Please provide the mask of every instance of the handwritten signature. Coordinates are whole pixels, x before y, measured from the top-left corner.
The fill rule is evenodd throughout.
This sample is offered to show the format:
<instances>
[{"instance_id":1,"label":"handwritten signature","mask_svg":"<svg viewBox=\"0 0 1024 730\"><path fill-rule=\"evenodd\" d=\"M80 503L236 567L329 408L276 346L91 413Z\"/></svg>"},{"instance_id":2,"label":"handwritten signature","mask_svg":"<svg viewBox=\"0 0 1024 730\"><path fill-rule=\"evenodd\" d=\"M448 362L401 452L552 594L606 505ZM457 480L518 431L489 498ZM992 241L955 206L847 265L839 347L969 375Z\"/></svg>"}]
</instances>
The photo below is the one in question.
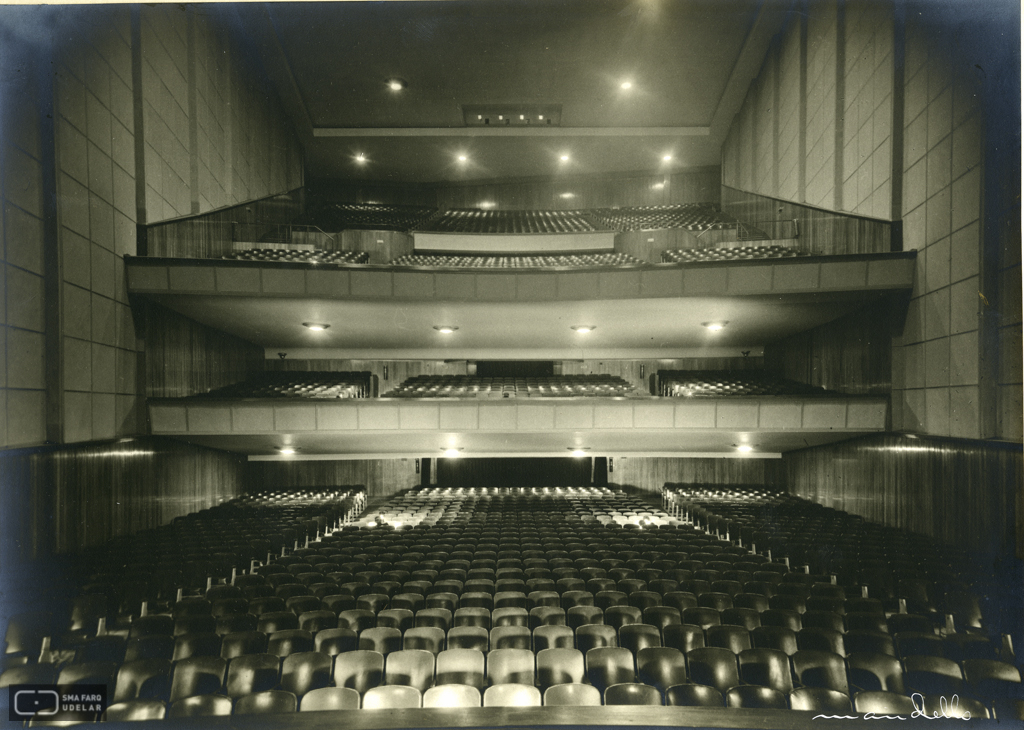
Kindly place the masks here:
<instances>
[{"instance_id":1,"label":"handwritten signature","mask_svg":"<svg viewBox=\"0 0 1024 730\"><path fill-rule=\"evenodd\" d=\"M924 697L918 693L913 693L911 697L914 709L909 718L921 718L930 720L937 719L956 719L967 720L971 719L971 713L965 709L962 713L959 709L959 697L955 693L949 700L944 696L939 696L939 709L929 714L924 706ZM901 715L893 715L877 714L873 712L865 712L863 716L849 715L816 715L811 719L864 720L903 720L909 719Z\"/></svg>"}]
</instances>

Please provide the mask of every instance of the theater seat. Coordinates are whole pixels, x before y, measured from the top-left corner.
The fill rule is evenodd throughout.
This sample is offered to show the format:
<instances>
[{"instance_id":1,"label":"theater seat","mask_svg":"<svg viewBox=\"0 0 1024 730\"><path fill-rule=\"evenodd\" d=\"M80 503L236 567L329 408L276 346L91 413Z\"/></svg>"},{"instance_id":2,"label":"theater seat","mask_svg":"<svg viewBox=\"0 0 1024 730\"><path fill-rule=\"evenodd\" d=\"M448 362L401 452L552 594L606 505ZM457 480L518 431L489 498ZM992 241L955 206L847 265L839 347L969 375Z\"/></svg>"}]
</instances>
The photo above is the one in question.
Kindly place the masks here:
<instances>
[{"instance_id":1,"label":"theater seat","mask_svg":"<svg viewBox=\"0 0 1024 730\"><path fill-rule=\"evenodd\" d=\"M301 699L299 710L304 712L309 711L350 710L360 709L360 695L356 690L344 687L325 687L312 690L305 694Z\"/></svg>"},{"instance_id":2,"label":"theater seat","mask_svg":"<svg viewBox=\"0 0 1024 730\"><path fill-rule=\"evenodd\" d=\"M166 718L171 719L210 716L228 716L232 714L233 704L231 699L222 695L208 694L202 694L183 698L171 704L167 711Z\"/></svg>"},{"instance_id":3,"label":"theater seat","mask_svg":"<svg viewBox=\"0 0 1024 730\"><path fill-rule=\"evenodd\" d=\"M429 688L424 692L421 705L425 708L463 708L480 707L482 703L481 691L474 686L455 684L446 684Z\"/></svg>"},{"instance_id":4,"label":"theater seat","mask_svg":"<svg viewBox=\"0 0 1024 730\"><path fill-rule=\"evenodd\" d=\"M357 650L339 654L335 657L333 673L333 679L335 686L352 688L362 695L371 688L379 686L383 682L384 664L384 655L379 652L363 650Z\"/></svg>"},{"instance_id":5,"label":"theater seat","mask_svg":"<svg viewBox=\"0 0 1024 730\"><path fill-rule=\"evenodd\" d=\"M436 685L455 684L464 684L479 688L484 687L485 677L485 658L483 652L471 649L448 649L439 653L436 658Z\"/></svg>"},{"instance_id":6,"label":"theater seat","mask_svg":"<svg viewBox=\"0 0 1024 730\"><path fill-rule=\"evenodd\" d=\"M547 648L536 652L536 678L538 686L543 690L559 684L582 684L585 674L585 658L583 653L578 650L570 648Z\"/></svg>"},{"instance_id":7,"label":"theater seat","mask_svg":"<svg viewBox=\"0 0 1024 730\"><path fill-rule=\"evenodd\" d=\"M680 684L668 688L665 693L665 704L672 706L703 707L724 707L725 701L721 692L714 687L697 684Z\"/></svg>"},{"instance_id":8,"label":"theater seat","mask_svg":"<svg viewBox=\"0 0 1024 730\"><path fill-rule=\"evenodd\" d=\"M760 709L790 709L785 694L770 687L750 685L738 685L725 692L726 707Z\"/></svg>"},{"instance_id":9,"label":"theater seat","mask_svg":"<svg viewBox=\"0 0 1024 730\"><path fill-rule=\"evenodd\" d=\"M909 717L916 709L911 698L899 693L881 691L866 691L857 693L853 697L854 710L859 713L873 713L877 715L897 715Z\"/></svg>"},{"instance_id":10,"label":"theater seat","mask_svg":"<svg viewBox=\"0 0 1024 730\"><path fill-rule=\"evenodd\" d=\"M543 692L543 706L601 706L602 700L600 691L594 686L576 683L562 684L549 687Z\"/></svg>"},{"instance_id":11,"label":"theater seat","mask_svg":"<svg viewBox=\"0 0 1024 730\"><path fill-rule=\"evenodd\" d=\"M238 715L287 713L296 711L298 702L296 697L293 693L280 690L270 690L248 695L239 698L235 702L232 714Z\"/></svg>"},{"instance_id":12,"label":"theater seat","mask_svg":"<svg viewBox=\"0 0 1024 730\"><path fill-rule=\"evenodd\" d=\"M853 709L850 697L846 694L835 690L816 687L803 687L793 691L790 695L790 706L792 710L807 711L832 715L848 715L852 713Z\"/></svg>"},{"instance_id":13,"label":"theater seat","mask_svg":"<svg viewBox=\"0 0 1024 730\"><path fill-rule=\"evenodd\" d=\"M605 690L604 697L606 705L647 705L662 706L662 697L657 688L645 684L633 683L623 683L610 686Z\"/></svg>"},{"instance_id":14,"label":"theater seat","mask_svg":"<svg viewBox=\"0 0 1024 730\"><path fill-rule=\"evenodd\" d=\"M269 654L244 655L231 660L227 670L227 677L225 683L225 691L228 696L235 698L276 688L280 680L280 669L281 661L279 657Z\"/></svg>"},{"instance_id":15,"label":"theater seat","mask_svg":"<svg viewBox=\"0 0 1024 730\"><path fill-rule=\"evenodd\" d=\"M532 685L520 684L498 684L487 688L483 695L483 707L512 707L541 706L542 699L540 691Z\"/></svg>"},{"instance_id":16,"label":"theater seat","mask_svg":"<svg viewBox=\"0 0 1024 730\"><path fill-rule=\"evenodd\" d=\"M585 660L587 675L589 682L603 692L607 688L614 684L631 683L635 682L634 658L632 653L627 649L619 647L603 647L591 649L585 653Z\"/></svg>"},{"instance_id":17,"label":"theater seat","mask_svg":"<svg viewBox=\"0 0 1024 730\"><path fill-rule=\"evenodd\" d=\"M669 687L686 683L687 677L684 654L679 650L667 647L651 647L641 649L636 655L636 659L639 681L652 686L664 693Z\"/></svg>"},{"instance_id":18,"label":"theater seat","mask_svg":"<svg viewBox=\"0 0 1024 730\"><path fill-rule=\"evenodd\" d=\"M103 719L108 722L144 721L149 720L160 720L164 719L167 709L164 701L151 699L132 699L107 706Z\"/></svg>"},{"instance_id":19,"label":"theater seat","mask_svg":"<svg viewBox=\"0 0 1024 730\"><path fill-rule=\"evenodd\" d=\"M363 710L404 709L420 708L422 697L420 691L413 687L396 685L374 687L367 690L363 696L362 703Z\"/></svg>"},{"instance_id":20,"label":"theater seat","mask_svg":"<svg viewBox=\"0 0 1024 730\"><path fill-rule=\"evenodd\" d=\"M283 659L281 667L281 689L291 692L300 698L309 692L314 690L328 687L332 681L333 661L330 655L314 652L303 652L293 654Z\"/></svg>"}]
</instances>

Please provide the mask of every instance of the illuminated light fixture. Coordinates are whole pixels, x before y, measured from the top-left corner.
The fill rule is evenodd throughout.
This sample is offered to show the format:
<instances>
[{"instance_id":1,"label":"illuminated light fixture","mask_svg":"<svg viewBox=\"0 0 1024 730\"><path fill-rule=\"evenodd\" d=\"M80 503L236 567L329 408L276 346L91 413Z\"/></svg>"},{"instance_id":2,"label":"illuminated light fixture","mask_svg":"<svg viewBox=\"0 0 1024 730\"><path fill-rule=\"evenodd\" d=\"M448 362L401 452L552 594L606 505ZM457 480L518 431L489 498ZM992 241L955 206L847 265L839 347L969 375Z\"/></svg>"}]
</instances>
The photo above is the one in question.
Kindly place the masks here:
<instances>
[{"instance_id":1,"label":"illuminated light fixture","mask_svg":"<svg viewBox=\"0 0 1024 730\"><path fill-rule=\"evenodd\" d=\"M303 322L303 326L313 331L319 332L327 329L331 326L329 324L321 323L307 322Z\"/></svg>"},{"instance_id":2,"label":"illuminated light fixture","mask_svg":"<svg viewBox=\"0 0 1024 730\"><path fill-rule=\"evenodd\" d=\"M625 81L624 81L620 84L620 88L624 90L628 90L632 88L632 82L627 80Z\"/></svg>"},{"instance_id":3,"label":"illuminated light fixture","mask_svg":"<svg viewBox=\"0 0 1024 730\"><path fill-rule=\"evenodd\" d=\"M733 444L733 446L738 452L743 453L750 453L755 450L753 445L747 444Z\"/></svg>"},{"instance_id":4,"label":"illuminated light fixture","mask_svg":"<svg viewBox=\"0 0 1024 730\"><path fill-rule=\"evenodd\" d=\"M575 197L575 194L571 192L567 192L560 194L559 198L566 199L571 199Z\"/></svg>"},{"instance_id":5,"label":"illuminated light fixture","mask_svg":"<svg viewBox=\"0 0 1024 730\"><path fill-rule=\"evenodd\" d=\"M468 159L466 155L460 155L457 157L458 161L463 163L467 161Z\"/></svg>"},{"instance_id":6,"label":"illuminated light fixture","mask_svg":"<svg viewBox=\"0 0 1024 730\"><path fill-rule=\"evenodd\" d=\"M432 328L443 334L451 334L458 330L458 326L444 325L436 325Z\"/></svg>"},{"instance_id":7,"label":"illuminated light fixture","mask_svg":"<svg viewBox=\"0 0 1024 730\"><path fill-rule=\"evenodd\" d=\"M578 334L587 334L596 329L596 325L575 325L570 328Z\"/></svg>"},{"instance_id":8,"label":"illuminated light fixture","mask_svg":"<svg viewBox=\"0 0 1024 730\"><path fill-rule=\"evenodd\" d=\"M665 183L663 182L659 182L652 185L652 189L654 189L659 190L664 188L665 187Z\"/></svg>"},{"instance_id":9,"label":"illuminated light fixture","mask_svg":"<svg viewBox=\"0 0 1024 730\"><path fill-rule=\"evenodd\" d=\"M705 322L701 325L712 332L718 332L725 328L728 323L727 321L716 321L712 322Z\"/></svg>"},{"instance_id":10,"label":"illuminated light fixture","mask_svg":"<svg viewBox=\"0 0 1024 730\"><path fill-rule=\"evenodd\" d=\"M394 77L386 80L386 84L389 89L396 92L400 91L407 88L408 84L405 80L398 78Z\"/></svg>"},{"instance_id":11,"label":"illuminated light fixture","mask_svg":"<svg viewBox=\"0 0 1024 730\"><path fill-rule=\"evenodd\" d=\"M484 209L489 209L495 207L496 204L492 201L483 201L478 204L478 207Z\"/></svg>"},{"instance_id":12,"label":"illuminated light fixture","mask_svg":"<svg viewBox=\"0 0 1024 730\"><path fill-rule=\"evenodd\" d=\"M364 153L359 153L354 157L356 164L366 164L367 159Z\"/></svg>"},{"instance_id":13,"label":"illuminated light fixture","mask_svg":"<svg viewBox=\"0 0 1024 730\"><path fill-rule=\"evenodd\" d=\"M588 455L589 447L568 447L573 457L584 457Z\"/></svg>"},{"instance_id":14,"label":"illuminated light fixture","mask_svg":"<svg viewBox=\"0 0 1024 730\"><path fill-rule=\"evenodd\" d=\"M671 161L672 159L672 155L670 154L666 154L662 156L662 161L667 162Z\"/></svg>"},{"instance_id":15,"label":"illuminated light fixture","mask_svg":"<svg viewBox=\"0 0 1024 730\"><path fill-rule=\"evenodd\" d=\"M278 449L278 452L282 455L290 456L296 454L296 449L292 447L285 446Z\"/></svg>"},{"instance_id":16,"label":"illuminated light fixture","mask_svg":"<svg viewBox=\"0 0 1024 730\"><path fill-rule=\"evenodd\" d=\"M562 154L559 158L561 162L568 162L570 158L568 154Z\"/></svg>"},{"instance_id":17,"label":"illuminated light fixture","mask_svg":"<svg viewBox=\"0 0 1024 730\"><path fill-rule=\"evenodd\" d=\"M462 449L455 447L450 447L442 450L445 456L449 458L456 458L460 456Z\"/></svg>"}]
</instances>

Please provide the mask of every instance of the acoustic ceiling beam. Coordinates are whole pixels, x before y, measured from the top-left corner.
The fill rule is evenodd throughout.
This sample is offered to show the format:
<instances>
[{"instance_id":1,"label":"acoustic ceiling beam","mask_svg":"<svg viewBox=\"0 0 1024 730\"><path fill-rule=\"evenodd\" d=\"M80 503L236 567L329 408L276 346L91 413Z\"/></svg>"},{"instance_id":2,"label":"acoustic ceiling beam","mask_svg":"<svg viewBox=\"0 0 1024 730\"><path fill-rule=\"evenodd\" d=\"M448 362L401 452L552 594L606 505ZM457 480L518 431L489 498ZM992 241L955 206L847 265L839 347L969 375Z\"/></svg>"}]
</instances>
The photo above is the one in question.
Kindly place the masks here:
<instances>
[{"instance_id":1,"label":"acoustic ceiling beam","mask_svg":"<svg viewBox=\"0 0 1024 730\"><path fill-rule=\"evenodd\" d=\"M709 136L712 128L706 126L692 127L546 127L511 126L491 128L475 126L471 127L373 128L351 128L317 127L313 129L313 137L332 137L359 138L382 137L652 137Z\"/></svg>"}]
</instances>

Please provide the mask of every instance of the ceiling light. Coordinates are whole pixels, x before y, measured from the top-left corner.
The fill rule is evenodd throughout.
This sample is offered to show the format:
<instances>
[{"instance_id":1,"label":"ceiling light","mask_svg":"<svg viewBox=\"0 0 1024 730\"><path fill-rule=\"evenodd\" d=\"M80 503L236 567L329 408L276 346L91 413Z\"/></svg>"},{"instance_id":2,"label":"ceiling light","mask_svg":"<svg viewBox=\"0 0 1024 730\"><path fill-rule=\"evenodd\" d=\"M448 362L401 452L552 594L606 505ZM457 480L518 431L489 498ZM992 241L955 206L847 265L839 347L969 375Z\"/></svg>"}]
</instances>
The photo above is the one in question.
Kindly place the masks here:
<instances>
[{"instance_id":1,"label":"ceiling light","mask_svg":"<svg viewBox=\"0 0 1024 730\"><path fill-rule=\"evenodd\" d=\"M701 325L712 332L717 332L722 330L729 323L726 321L719 321L715 322L705 322Z\"/></svg>"},{"instance_id":2,"label":"ceiling light","mask_svg":"<svg viewBox=\"0 0 1024 730\"><path fill-rule=\"evenodd\" d=\"M483 201L478 204L478 207L484 209L489 209L495 207L496 204L492 201Z\"/></svg>"},{"instance_id":3,"label":"ceiling light","mask_svg":"<svg viewBox=\"0 0 1024 730\"><path fill-rule=\"evenodd\" d=\"M560 161L565 162L569 161L569 155L567 154L562 154L560 157Z\"/></svg>"},{"instance_id":4,"label":"ceiling light","mask_svg":"<svg viewBox=\"0 0 1024 730\"><path fill-rule=\"evenodd\" d=\"M588 455L587 452L590 450L589 447L570 447L569 449L574 457L584 457Z\"/></svg>"},{"instance_id":5,"label":"ceiling light","mask_svg":"<svg viewBox=\"0 0 1024 730\"><path fill-rule=\"evenodd\" d=\"M575 325L570 328L579 334L587 334L596 329L596 325Z\"/></svg>"},{"instance_id":6,"label":"ceiling light","mask_svg":"<svg viewBox=\"0 0 1024 730\"><path fill-rule=\"evenodd\" d=\"M575 194L571 192L567 192L560 194L559 198L566 199L571 199L575 197Z\"/></svg>"},{"instance_id":7,"label":"ceiling light","mask_svg":"<svg viewBox=\"0 0 1024 730\"><path fill-rule=\"evenodd\" d=\"M467 157L466 155L459 155L457 158L459 162L466 162L468 158Z\"/></svg>"},{"instance_id":8,"label":"ceiling light","mask_svg":"<svg viewBox=\"0 0 1024 730\"><path fill-rule=\"evenodd\" d=\"M296 449L292 447L282 447L278 449L279 453L283 455L293 455L296 453Z\"/></svg>"},{"instance_id":9,"label":"ceiling light","mask_svg":"<svg viewBox=\"0 0 1024 730\"><path fill-rule=\"evenodd\" d=\"M449 458L456 458L460 456L462 449L457 447L451 447L442 450L445 456Z\"/></svg>"},{"instance_id":10,"label":"ceiling light","mask_svg":"<svg viewBox=\"0 0 1024 730\"><path fill-rule=\"evenodd\" d=\"M754 447L748 444L733 445L739 453L749 453L753 451Z\"/></svg>"},{"instance_id":11,"label":"ceiling light","mask_svg":"<svg viewBox=\"0 0 1024 730\"><path fill-rule=\"evenodd\" d=\"M390 78L386 80L387 87L391 90L396 92L405 89L408 85L406 81L402 79L398 78Z\"/></svg>"},{"instance_id":12,"label":"ceiling light","mask_svg":"<svg viewBox=\"0 0 1024 730\"><path fill-rule=\"evenodd\" d=\"M670 154L666 154L662 156L662 161L667 162L671 161L672 159L672 155Z\"/></svg>"},{"instance_id":13,"label":"ceiling light","mask_svg":"<svg viewBox=\"0 0 1024 730\"><path fill-rule=\"evenodd\" d=\"M432 328L443 334L451 334L460 328L456 326L446 325L436 325Z\"/></svg>"},{"instance_id":14,"label":"ceiling light","mask_svg":"<svg viewBox=\"0 0 1024 730\"><path fill-rule=\"evenodd\" d=\"M631 82L627 80L628 81L623 81L620 85L621 89L626 90L628 90L633 87Z\"/></svg>"},{"instance_id":15,"label":"ceiling light","mask_svg":"<svg viewBox=\"0 0 1024 730\"><path fill-rule=\"evenodd\" d=\"M652 185L652 189L654 189L659 190L664 188L665 187L665 183L663 182L659 182Z\"/></svg>"},{"instance_id":16,"label":"ceiling light","mask_svg":"<svg viewBox=\"0 0 1024 730\"><path fill-rule=\"evenodd\" d=\"M303 326L313 331L323 331L329 328L331 326L328 324L322 323L306 322L302 322Z\"/></svg>"},{"instance_id":17,"label":"ceiling light","mask_svg":"<svg viewBox=\"0 0 1024 730\"><path fill-rule=\"evenodd\" d=\"M363 164L367 161L366 160L365 154L361 153L358 153L355 157L355 162L359 164Z\"/></svg>"}]
</instances>

